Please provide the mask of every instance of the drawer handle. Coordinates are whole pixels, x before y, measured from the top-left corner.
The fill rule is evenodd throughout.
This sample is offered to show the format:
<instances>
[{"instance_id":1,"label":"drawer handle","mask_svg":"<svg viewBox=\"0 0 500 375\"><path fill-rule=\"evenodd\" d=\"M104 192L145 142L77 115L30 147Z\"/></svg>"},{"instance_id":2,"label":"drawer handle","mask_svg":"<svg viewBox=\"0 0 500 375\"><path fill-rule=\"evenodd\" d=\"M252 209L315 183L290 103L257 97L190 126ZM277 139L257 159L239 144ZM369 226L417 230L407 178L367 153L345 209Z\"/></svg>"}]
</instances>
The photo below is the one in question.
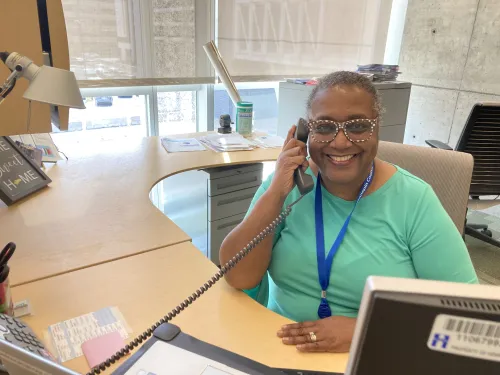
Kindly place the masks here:
<instances>
[{"instance_id":1,"label":"drawer handle","mask_svg":"<svg viewBox=\"0 0 500 375\"><path fill-rule=\"evenodd\" d=\"M223 205L232 203L249 199L253 198L254 194L249 194L242 196L228 199L219 201L217 204L217 206L221 206Z\"/></svg>"},{"instance_id":2,"label":"drawer handle","mask_svg":"<svg viewBox=\"0 0 500 375\"><path fill-rule=\"evenodd\" d=\"M228 227L237 225L242 222L243 219L239 219L228 223L223 224L217 227L217 230L220 230Z\"/></svg>"},{"instance_id":3,"label":"drawer handle","mask_svg":"<svg viewBox=\"0 0 500 375\"><path fill-rule=\"evenodd\" d=\"M257 181L257 176L253 176L255 177L245 179L240 181L236 183L225 183L217 184L217 189L224 189L237 186L240 185Z\"/></svg>"}]
</instances>

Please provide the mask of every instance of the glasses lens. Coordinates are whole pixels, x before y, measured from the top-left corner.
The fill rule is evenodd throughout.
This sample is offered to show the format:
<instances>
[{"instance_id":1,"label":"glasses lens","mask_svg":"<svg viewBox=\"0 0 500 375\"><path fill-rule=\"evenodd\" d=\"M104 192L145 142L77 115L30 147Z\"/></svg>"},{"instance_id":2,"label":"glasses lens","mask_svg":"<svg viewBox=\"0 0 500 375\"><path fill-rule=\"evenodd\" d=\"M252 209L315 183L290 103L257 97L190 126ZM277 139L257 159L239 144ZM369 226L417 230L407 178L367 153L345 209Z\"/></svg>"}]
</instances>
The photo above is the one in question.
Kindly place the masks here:
<instances>
[{"instance_id":1,"label":"glasses lens","mask_svg":"<svg viewBox=\"0 0 500 375\"><path fill-rule=\"evenodd\" d=\"M320 142L327 141L332 141L335 137L337 133L337 125L333 122L325 120L319 120L312 123L312 131L316 140Z\"/></svg>"},{"instance_id":2,"label":"glasses lens","mask_svg":"<svg viewBox=\"0 0 500 375\"><path fill-rule=\"evenodd\" d=\"M355 120L345 125L345 128L350 138L355 141L361 141L369 139L371 135L372 131L372 123L367 120L359 119L361 120Z\"/></svg>"}]
</instances>

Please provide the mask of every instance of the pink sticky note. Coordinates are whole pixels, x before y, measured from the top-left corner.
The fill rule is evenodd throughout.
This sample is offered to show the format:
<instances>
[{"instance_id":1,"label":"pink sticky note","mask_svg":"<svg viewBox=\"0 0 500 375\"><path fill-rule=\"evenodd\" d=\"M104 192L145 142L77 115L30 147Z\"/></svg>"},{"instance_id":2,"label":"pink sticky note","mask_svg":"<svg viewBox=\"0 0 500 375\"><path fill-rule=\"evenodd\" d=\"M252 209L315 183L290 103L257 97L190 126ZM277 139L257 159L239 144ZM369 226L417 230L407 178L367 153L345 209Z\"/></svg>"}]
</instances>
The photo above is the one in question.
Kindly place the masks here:
<instances>
[{"instance_id":1,"label":"pink sticky note","mask_svg":"<svg viewBox=\"0 0 500 375\"><path fill-rule=\"evenodd\" d=\"M125 342L124 341L119 333L115 331L93 339L87 341L82 344L81 347L90 368L92 368L101 363L110 357L125 346Z\"/></svg>"}]
</instances>

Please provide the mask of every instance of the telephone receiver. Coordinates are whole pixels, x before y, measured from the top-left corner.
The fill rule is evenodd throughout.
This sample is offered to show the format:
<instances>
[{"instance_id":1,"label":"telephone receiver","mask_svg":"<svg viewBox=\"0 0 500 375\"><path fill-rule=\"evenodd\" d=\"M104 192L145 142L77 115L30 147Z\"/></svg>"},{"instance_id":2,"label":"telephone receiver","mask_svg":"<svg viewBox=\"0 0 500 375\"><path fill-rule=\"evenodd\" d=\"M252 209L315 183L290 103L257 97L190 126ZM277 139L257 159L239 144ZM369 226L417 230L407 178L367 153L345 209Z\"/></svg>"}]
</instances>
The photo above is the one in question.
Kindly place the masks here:
<instances>
[{"instance_id":1,"label":"telephone receiver","mask_svg":"<svg viewBox=\"0 0 500 375\"><path fill-rule=\"evenodd\" d=\"M300 193L302 196L312 191L314 187L314 182L312 177L304 172L300 165L294 172L294 180ZM296 129L294 137L298 140L307 143L309 132L307 125L307 121L303 118L299 118Z\"/></svg>"},{"instance_id":2,"label":"telephone receiver","mask_svg":"<svg viewBox=\"0 0 500 375\"><path fill-rule=\"evenodd\" d=\"M128 354L135 348L141 344L148 338L153 335L154 331L163 324L169 322L195 301L232 269L260 243L264 238L273 233L276 228L282 223L291 212L292 207L300 201L305 195L313 190L314 186L314 182L311 176L307 174L299 167L294 171L294 179L300 193L300 197L286 207L283 212L263 230L259 233L242 249L225 264L221 266L219 271L191 295L174 308L166 315L119 351L102 363L92 369L86 375L94 375L99 374L104 371L121 358ZM295 138L305 143L307 143L309 133L306 120L300 117L295 134Z\"/></svg>"}]
</instances>

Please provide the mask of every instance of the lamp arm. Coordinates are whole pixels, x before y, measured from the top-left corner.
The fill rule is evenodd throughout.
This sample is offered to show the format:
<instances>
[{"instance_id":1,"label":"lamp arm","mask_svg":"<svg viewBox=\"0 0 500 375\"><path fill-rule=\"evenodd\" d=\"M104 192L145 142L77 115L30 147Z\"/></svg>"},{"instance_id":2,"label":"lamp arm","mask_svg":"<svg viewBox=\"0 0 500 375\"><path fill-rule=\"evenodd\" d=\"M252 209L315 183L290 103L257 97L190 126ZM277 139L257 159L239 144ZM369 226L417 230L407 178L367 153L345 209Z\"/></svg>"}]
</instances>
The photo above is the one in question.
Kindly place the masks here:
<instances>
[{"instance_id":1,"label":"lamp arm","mask_svg":"<svg viewBox=\"0 0 500 375\"><path fill-rule=\"evenodd\" d=\"M20 72L16 66L16 69L12 71L8 78L6 80L0 88L0 106L4 100L10 93L13 89L15 85L18 78L22 76L22 68Z\"/></svg>"},{"instance_id":2,"label":"lamp arm","mask_svg":"<svg viewBox=\"0 0 500 375\"><path fill-rule=\"evenodd\" d=\"M18 78L24 77L31 81L39 69L37 65L33 64L33 62L27 58L16 53L11 53L4 51L6 52L0 52L0 60L11 70L11 74L9 76L0 88L0 105L7 96L8 96L13 89Z\"/></svg>"}]
</instances>

